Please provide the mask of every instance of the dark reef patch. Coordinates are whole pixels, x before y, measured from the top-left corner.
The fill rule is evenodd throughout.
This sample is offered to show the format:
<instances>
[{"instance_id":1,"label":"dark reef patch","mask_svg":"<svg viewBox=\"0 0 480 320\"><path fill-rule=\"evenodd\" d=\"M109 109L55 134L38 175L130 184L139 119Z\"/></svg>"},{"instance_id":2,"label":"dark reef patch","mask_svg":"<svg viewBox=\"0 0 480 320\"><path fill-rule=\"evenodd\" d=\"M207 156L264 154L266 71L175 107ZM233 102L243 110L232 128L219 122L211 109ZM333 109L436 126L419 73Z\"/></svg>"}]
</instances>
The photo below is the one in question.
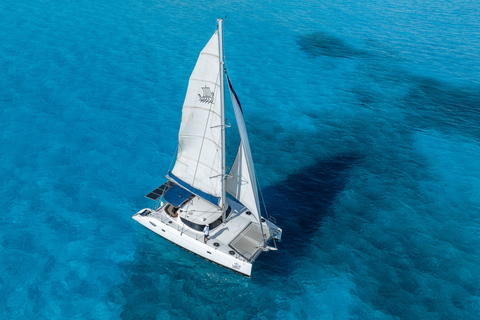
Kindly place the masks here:
<instances>
[{"instance_id":1,"label":"dark reef patch","mask_svg":"<svg viewBox=\"0 0 480 320\"><path fill-rule=\"evenodd\" d=\"M336 57L349 58L353 56L365 55L365 52L355 48L347 44L343 40L323 31L318 31L313 33L305 35L300 36L297 43L303 51L312 56L321 56Z\"/></svg>"},{"instance_id":2,"label":"dark reef patch","mask_svg":"<svg viewBox=\"0 0 480 320\"><path fill-rule=\"evenodd\" d=\"M441 82L427 77L411 76L412 85L407 96L401 101L401 105L404 109L408 110L416 116L414 120L417 124L442 130L442 131L454 129L464 134L467 133L480 137L480 105L480 88L474 88L470 87L459 88L453 87Z\"/></svg>"}]
</instances>

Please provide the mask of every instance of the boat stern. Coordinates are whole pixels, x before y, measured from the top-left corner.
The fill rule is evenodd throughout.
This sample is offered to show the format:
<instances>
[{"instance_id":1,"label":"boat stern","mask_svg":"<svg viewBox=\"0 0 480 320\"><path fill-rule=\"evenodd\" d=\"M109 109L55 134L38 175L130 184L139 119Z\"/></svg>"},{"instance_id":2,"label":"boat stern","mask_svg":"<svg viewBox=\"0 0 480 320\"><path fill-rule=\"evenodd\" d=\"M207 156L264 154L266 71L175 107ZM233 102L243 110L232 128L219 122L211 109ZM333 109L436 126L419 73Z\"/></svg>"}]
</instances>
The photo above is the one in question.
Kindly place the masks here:
<instances>
[{"instance_id":1,"label":"boat stern","mask_svg":"<svg viewBox=\"0 0 480 320\"><path fill-rule=\"evenodd\" d=\"M140 217L146 216L150 215L153 211L153 210L149 208L145 208L139 211L131 217L135 220L138 221Z\"/></svg>"},{"instance_id":2,"label":"boat stern","mask_svg":"<svg viewBox=\"0 0 480 320\"><path fill-rule=\"evenodd\" d=\"M282 238L282 230L281 228L277 228L276 232L275 233L273 238L275 238L273 239L280 242L282 241L281 236Z\"/></svg>"}]
</instances>

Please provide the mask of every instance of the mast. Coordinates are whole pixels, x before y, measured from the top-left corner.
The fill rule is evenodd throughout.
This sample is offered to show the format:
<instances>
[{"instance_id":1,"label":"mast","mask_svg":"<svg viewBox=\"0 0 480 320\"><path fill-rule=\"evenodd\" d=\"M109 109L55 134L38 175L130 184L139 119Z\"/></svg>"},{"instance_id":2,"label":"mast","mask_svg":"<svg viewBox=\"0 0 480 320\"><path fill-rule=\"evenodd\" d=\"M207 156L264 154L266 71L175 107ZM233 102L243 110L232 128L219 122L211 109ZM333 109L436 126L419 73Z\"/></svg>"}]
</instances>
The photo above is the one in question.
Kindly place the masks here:
<instances>
[{"instance_id":1,"label":"mast","mask_svg":"<svg viewBox=\"0 0 480 320\"><path fill-rule=\"evenodd\" d=\"M226 219L225 215L226 209L226 193L225 182L226 164L225 153L226 149L225 140L225 118L224 95L224 68L223 45L223 19L217 19L218 24L219 50L219 64L220 86L221 115L221 136L222 152L221 156L222 160L221 170L222 188L221 202L222 216L222 220L224 223Z\"/></svg>"}]
</instances>

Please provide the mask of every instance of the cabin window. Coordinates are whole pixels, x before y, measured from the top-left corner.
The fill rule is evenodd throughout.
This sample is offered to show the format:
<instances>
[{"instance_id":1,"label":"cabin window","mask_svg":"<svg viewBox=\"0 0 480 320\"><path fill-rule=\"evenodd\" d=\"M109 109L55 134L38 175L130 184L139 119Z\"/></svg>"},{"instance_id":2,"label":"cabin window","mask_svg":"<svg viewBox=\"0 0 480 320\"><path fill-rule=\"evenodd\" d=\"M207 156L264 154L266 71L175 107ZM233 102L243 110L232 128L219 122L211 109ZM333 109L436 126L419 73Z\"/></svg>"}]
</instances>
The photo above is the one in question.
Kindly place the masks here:
<instances>
[{"instance_id":1,"label":"cabin window","mask_svg":"<svg viewBox=\"0 0 480 320\"><path fill-rule=\"evenodd\" d=\"M220 216L220 218L216 220L210 224L210 230L212 230L219 226L222 222L222 218ZM231 212L231 208L230 205L226 211L226 218L228 218L228 217Z\"/></svg>"},{"instance_id":2,"label":"cabin window","mask_svg":"<svg viewBox=\"0 0 480 320\"><path fill-rule=\"evenodd\" d=\"M182 222L189 227L197 231L203 231L205 225L200 225L185 219L182 217L180 217Z\"/></svg>"}]
</instances>

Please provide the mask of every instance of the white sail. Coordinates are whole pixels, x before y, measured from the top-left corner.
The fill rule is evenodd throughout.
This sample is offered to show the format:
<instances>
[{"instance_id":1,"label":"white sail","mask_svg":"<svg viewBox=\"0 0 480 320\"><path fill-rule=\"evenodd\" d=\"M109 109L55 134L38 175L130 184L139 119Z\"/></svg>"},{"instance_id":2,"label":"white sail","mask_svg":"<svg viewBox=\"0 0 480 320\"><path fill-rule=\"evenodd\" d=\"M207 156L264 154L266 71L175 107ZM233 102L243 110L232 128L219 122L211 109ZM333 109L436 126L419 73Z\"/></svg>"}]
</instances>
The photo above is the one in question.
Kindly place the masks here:
<instances>
[{"instance_id":1,"label":"white sail","mask_svg":"<svg viewBox=\"0 0 480 320\"><path fill-rule=\"evenodd\" d=\"M252 177L249 169L248 162L244 145L241 143L238 150L237 155L228 176L226 183L226 191L245 206L257 217L260 216L254 188L254 184L252 181Z\"/></svg>"},{"instance_id":2,"label":"white sail","mask_svg":"<svg viewBox=\"0 0 480 320\"><path fill-rule=\"evenodd\" d=\"M258 191L257 188L253 161L242 111L239 101L227 76L227 81L229 86L230 94L234 108L237 123L241 139L241 141L237 155L230 171L229 176L226 181L226 191L250 210L257 219L261 228L261 215L259 207Z\"/></svg>"},{"instance_id":3,"label":"white sail","mask_svg":"<svg viewBox=\"0 0 480 320\"><path fill-rule=\"evenodd\" d=\"M178 178L192 187L216 197L222 197L222 152L221 135L222 131L220 91L219 56L218 37L216 31L200 54L194 69L190 77L187 91L183 107L181 125L179 133L179 140L177 158L172 173Z\"/></svg>"}]
</instances>

